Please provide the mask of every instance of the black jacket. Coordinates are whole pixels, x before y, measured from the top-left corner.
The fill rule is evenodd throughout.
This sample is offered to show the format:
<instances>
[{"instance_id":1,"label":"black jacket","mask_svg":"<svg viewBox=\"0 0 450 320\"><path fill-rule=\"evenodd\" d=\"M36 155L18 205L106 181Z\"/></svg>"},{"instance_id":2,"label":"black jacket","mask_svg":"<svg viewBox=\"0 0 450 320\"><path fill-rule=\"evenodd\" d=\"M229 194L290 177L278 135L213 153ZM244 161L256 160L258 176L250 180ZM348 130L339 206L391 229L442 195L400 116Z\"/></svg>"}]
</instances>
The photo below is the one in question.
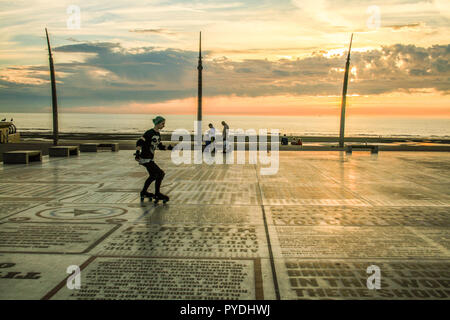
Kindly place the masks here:
<instances>
[{"instance_id":1,"label":"black jacket","mask_svg":"<svg viewBox=\"0 0 450 320\"><path fill-rule=\"evenodd\" d=\"M149 159L153 159L156 148L163 149L164 149L164 147L161 142L161 138L160 133L154 130L155 129L151 129L147 131L146 131L143 136L144 140L142 138L137 141L136 146L141 146L142 150L140 156L142 158Z\"/></svg>"}]
</instances>

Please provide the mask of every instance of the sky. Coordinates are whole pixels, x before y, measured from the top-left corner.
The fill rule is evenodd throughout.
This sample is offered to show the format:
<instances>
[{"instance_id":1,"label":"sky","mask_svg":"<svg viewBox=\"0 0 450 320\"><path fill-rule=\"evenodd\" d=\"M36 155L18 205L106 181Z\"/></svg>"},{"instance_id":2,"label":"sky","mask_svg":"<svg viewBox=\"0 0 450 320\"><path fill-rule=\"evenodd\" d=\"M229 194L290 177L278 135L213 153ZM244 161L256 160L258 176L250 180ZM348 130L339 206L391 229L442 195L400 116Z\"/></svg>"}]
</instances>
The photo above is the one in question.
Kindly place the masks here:
<instances>
[{"instance_id":1,"label":"sky","mask_svg":"<svg viewBox=\"0 0 450 320\"><path fill-rule=\"evenodd\" d=\"M345 63L351 34L354 33L351 57L347 115L372 116L450 118L450 41L450 2L446 0L382 0L376 1L338 0L161 1L61 0L0 0L0 114L19 112L47 112L51 110L51 96L48 57L44 29L48 28L56 70L58 102L60 112L196 114L197 105L197 72L199 32L202 31L203 81L203 114L333 116L339 116Z\"/></svg>"}]
</instances>

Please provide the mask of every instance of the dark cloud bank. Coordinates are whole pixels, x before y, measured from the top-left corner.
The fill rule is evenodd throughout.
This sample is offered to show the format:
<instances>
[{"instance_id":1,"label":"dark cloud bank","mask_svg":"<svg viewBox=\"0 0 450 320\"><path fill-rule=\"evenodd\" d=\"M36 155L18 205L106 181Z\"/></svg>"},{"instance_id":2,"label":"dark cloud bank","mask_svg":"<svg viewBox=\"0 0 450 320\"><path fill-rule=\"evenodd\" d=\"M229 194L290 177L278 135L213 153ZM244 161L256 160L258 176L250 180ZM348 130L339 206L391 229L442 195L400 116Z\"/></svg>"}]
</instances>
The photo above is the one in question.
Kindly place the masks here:
<instances>
[{"instance_id":1,"label":"dark cloud bank","mask_svg":"<svg viewBox=\"0 0 450 320\"><path fill-rule=\"evenodd\" d=\"M131 102L158 102L196 96L196 68L198 56L197 52L170 49L162 50L152 47L146 47L125 50L119 43L78 43L54 48L54 54L57 72L63 73L64 77L58 77L58 92L60 105L65 108L79 106L113 106ZM346 54L326 57L319 53L300 59L282 59L277 61L257 60L233 61L224 57L210 60L206 51L204 65L204 96L228 95L247 96L252 97L278 95L340 95L342 88L343 68L345 64ZM352 53L351 66L356 68L356 75L352 75L353 82L349 86L349 93L365 95L378 94L399 91L409 92L427 89L434 89L444 94L448 94L450 90L450 45L437 45L427 48L399 44L383 47L379 50ZM49 106L51 101L49 84L34 85L11 82L1 77L0 82L0 94L3 101L1 109L8 112L39 111L42 107ZM89 54L84 62L58 63L58 55L77 52ZM48 65L27 67L34 78L48 80ZM1 71L3 75L14 71L12 66Z\"/></svg>"}]
</instances>

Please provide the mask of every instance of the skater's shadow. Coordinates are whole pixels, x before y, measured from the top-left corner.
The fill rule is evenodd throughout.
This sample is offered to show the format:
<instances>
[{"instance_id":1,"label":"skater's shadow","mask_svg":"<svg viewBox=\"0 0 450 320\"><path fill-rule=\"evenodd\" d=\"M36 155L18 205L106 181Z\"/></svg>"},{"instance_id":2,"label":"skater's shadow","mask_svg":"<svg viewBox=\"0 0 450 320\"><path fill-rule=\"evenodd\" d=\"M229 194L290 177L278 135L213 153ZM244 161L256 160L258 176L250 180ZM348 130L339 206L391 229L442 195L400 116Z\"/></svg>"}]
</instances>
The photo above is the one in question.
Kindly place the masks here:
<instances>
[{"instance_id":1,"label":"skater's shadow","mask_svg":"<svg viewBox=\"0 0 450 320\"><path fill-rule=\"evenodd\" d=\"M168 217L167 217L170 206L167 204L161 204L153 206L151 213L146 217L145 221L149 224L157 224L159 225L167 223L172 223Z\"/></svg>"}]
</instances>

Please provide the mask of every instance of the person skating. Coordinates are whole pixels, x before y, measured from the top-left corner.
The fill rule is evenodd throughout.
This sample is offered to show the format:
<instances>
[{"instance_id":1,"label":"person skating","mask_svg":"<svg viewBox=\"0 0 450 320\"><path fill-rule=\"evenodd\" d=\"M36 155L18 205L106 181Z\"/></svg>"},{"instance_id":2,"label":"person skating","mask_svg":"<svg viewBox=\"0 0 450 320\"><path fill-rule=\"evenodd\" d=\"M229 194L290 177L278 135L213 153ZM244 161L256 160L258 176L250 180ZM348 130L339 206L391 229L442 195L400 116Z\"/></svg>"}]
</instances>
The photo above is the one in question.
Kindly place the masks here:
<instances>
[{"instance_id":1,"label":"person skating","mask_svg":"<svg viewBox=\"0 0 450 320\"><path fill-rule=\"evenodd\" d=\"M140 194L141 201L144 201L145 197L154 198L156 203L161 199L164 203L169 201L169 197L160 192L160 187L165 174L165 173L154 161L155 149L165 150L165 146L161 142L160 130L164 128L165 124L165 118L158 116L152 120L154 124L154 128L147 130L141 138L136 142L136 148L135 159L147 169L149 176L145 182L142 190ZM150 185L155 180L155 194L150 193L147 191Z\"/></svg>"},{"instance_id":2,"label":"person skating","mask_svg":"<svg viewBox=\"0 0 450 320\"><path fill-rule=\"evenodd\" d=\"M215 139L215 129L213 125L213 124L210 123L208 126L209 128L206 134L205 141L205 148L209 145L214 143Z\"/></svg>"}]
</instances>

